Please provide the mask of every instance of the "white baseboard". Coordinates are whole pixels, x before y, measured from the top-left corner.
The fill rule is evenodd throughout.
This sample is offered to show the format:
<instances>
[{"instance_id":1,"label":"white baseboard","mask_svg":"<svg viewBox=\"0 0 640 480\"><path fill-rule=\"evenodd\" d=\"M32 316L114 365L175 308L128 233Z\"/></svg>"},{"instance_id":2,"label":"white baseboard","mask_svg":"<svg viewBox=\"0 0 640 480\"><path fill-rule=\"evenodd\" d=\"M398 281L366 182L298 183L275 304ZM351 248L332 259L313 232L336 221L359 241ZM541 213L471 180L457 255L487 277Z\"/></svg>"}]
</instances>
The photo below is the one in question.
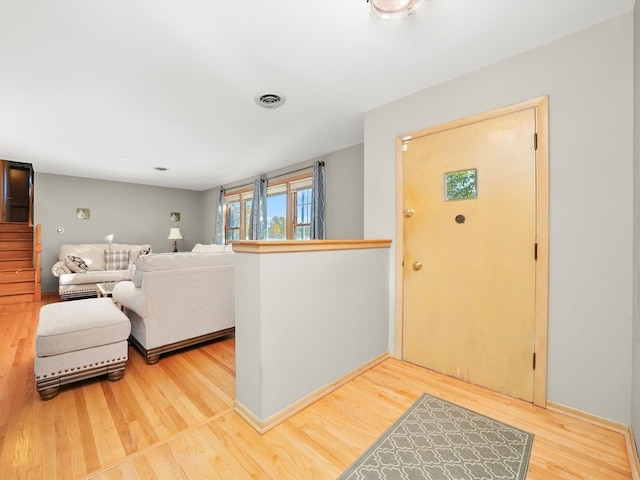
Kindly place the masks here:
<instances>
[{"instance_id":1,"label":"white baseboard","mask_svg":"<svg viewBox=\"0 0 640 480\"><path fill-rule=\"evenodd\" d=\"M631 427L628 427L627 435L626 433L625 438L625 442L627 450L628 457L633 480L640 480L640 461L637 452L636 444L633 431Z\"/></svg>"},{"instance_id":2,"label":"white baseboard","mask_svg":"<svg viewBox=\"0 0 640 480\"><path fill-rule=\"evenodd\" d=\"M344 385L363 373L389 358L389 353L385 352L329 384L313 392L266 419L262 421L237 400L235 401L234 410L261 435L268 431L313 403L340 387Z\"/></svg>"},{"instance_id":3,"label":"white baseboard","mask_svg":"<svg viewBox=\"0 0 640 480\"><path fill-rule=\"evenodd\" d=\"M632 476L632 480L640 480L640 462L637 451L633 431L630 426L616 422L576 409L548 401L547 404L547 409L577 418L622 434L625 440L625 444L630 468Z\"/></svg>"}]
</instances>

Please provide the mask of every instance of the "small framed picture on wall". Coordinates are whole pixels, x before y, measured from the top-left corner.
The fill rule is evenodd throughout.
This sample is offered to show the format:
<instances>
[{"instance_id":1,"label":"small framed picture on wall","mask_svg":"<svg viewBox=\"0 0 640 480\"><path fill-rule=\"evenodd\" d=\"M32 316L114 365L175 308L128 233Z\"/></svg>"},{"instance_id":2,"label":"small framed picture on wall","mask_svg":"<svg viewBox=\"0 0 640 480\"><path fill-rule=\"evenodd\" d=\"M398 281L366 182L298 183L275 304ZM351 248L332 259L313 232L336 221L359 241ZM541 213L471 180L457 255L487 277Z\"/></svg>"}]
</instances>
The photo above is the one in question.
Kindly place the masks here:
<instances>
[{"instance_id":1,"label":"small framed picture on wall","mask_svg":"<svg viewBox=\"0 0 640 480\"><path fill-rule=\"evenodd\" d=\"M86 220L90 219L90 209L88 208L77 208L76 213L76 218L82 220Z\"/></svg>"},{"instance_id":2,"label":"small framed picture on wall","mask_svg":"<svg viewBox=\"0 0 640 480\"><path fill-rule=\"evenodd\" d=\"M171 221L174 222L179 222L180 220L180 212L171 212L170 217Z\"/></svg>"}]
</instances>

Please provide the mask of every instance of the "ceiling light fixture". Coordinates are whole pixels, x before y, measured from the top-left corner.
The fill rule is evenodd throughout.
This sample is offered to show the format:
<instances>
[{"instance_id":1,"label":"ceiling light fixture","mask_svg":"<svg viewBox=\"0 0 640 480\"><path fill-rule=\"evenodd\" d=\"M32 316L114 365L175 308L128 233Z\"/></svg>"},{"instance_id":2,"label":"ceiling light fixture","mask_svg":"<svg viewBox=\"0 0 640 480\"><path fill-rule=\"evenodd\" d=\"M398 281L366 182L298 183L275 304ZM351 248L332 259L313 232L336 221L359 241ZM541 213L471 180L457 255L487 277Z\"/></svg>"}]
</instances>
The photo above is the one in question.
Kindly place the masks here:
<instances>
[{"instance_id":1,"label":"ceiling light fixture","mask_svg":"<svg viewBox=\"0 0 640 480\"><path fill-rule=\"evenodd\" d=\"M267 109L275 109L281 107L285 103L286 99L283 95L275 92L267 92L259 94L254 97L255 102L260 106Z\"/></svg>"},{"instance_id":2,"label":"ceiling light fixture","mask_svg":"<svg viewBox=\"0 0 640 480\"><path fill-rule=\"evenodd\" d=\"M415 12L416 9L422 4L424 0L367 0L371 7L372 12L377 16L383 19L393 19L405 17Z\"/></svg>"}]
</instances>

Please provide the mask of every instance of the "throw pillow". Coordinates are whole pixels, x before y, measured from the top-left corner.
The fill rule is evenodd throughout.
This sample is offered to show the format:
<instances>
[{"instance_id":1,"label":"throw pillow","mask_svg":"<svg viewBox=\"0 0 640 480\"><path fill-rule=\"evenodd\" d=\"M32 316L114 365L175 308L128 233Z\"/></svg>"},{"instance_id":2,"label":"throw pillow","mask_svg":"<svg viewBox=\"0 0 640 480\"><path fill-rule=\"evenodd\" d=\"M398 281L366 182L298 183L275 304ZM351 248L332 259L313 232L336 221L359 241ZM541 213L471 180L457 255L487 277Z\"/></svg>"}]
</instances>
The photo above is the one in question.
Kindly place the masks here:
<instances>
[{"instance_id":1,"label":"throw pillow","mask_svg":"<svg viewBox=\"0 0 640 480\"><path fill-rule=\"evenodd\" d=\"M152 246L148 245L139 249L135 248L130 251L130 255L129 262L130 265L136 262L139 257L145 255L149 254L151 251L151 247Z\"/></svg>"},{"instance_id":2,"label":"throw pillow","mask_svg":"<svg viewBox=\"0 0 640 480\"><path fill-rule=\"evenodd\" d=\"M129 256L129 250L105 250L105 270L109 271L122 270L127 270L128 266Z\"/></svg>"},{"instance_id":3,"label":"throw pillow","mask_svg":"<svg viewBox=\"0 0 640 480\"><path fill-rule=\"evenodd\" d=\"M74 273L86 273L89 268L87 264L83 258L77 256L71 255L67 255L64 261L65 265Z\"/></svg>"},{"instance_id":4,"label":"throw pillow","mask_svg":"<svg viewBox=\"0 0 640 480\"><path fill-rule=\"evenodd\" d=\"M132 281L133 279L134 281L136 269L136 264L130 264L128 268L129 275Z\"/></svg>"},{"instance_id":5,"label":"throw pillow","mask_svg":"<svg viewBox=\"0 0 640 480\"><path fill-rule=\"evenodd\" d=\"M55 263L52 267L52 272L54 276L59 277L64 274L68 274L73 272L65 265L65 262L59 262L61 261Z\"/></svg>"}]
</instances>

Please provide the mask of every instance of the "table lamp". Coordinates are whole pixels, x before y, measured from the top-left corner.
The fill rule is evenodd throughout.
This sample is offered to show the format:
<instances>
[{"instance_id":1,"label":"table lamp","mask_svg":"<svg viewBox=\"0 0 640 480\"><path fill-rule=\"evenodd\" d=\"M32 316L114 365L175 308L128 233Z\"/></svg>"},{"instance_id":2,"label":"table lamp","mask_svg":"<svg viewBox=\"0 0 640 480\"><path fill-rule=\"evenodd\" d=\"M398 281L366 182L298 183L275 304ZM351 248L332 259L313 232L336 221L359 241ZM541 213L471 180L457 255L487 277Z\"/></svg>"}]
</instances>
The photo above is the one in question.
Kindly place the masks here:
<instances>
[{"instance_id":1,"label":"table lamp","mask_svg":"<svg viewBox=\"0 0 640 480\"><path fill-rule=\"evenodd\" d=\"M174 240L174 252L178 252L177 240L183 238L180 231L180 228L170 228L169 236L168 239L173 240Z\"/></svg>"}]
</instances>

